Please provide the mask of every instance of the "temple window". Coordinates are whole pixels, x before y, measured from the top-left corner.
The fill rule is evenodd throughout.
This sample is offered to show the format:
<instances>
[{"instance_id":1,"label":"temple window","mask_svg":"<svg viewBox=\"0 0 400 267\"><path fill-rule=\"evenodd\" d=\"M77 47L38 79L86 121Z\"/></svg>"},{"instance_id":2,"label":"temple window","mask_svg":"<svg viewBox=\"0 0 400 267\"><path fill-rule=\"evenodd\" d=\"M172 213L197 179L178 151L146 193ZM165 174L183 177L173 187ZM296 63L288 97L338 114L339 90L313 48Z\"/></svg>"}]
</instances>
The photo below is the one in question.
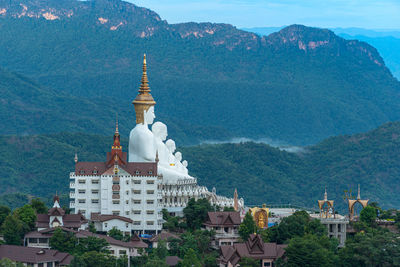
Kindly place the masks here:
<instances>
[{"instance_id":1,"label":"temple window","mask_svg":"<svg viewBox=\"0 0 400 267\"><path fill-rule=\"evenodd\" d=\"M152 175L153 172L151 170L147 172L149 173L147 174Z\"/></svg>"},{"instance_id":2,"label":"temple window","mask_svg":"<svg viewBox=\"0 0 400 267\"><path fill-rule=\"evenodd\" d=\"M86 181L81 179L80 181L79 179L79 184L85 184L86 182Z\"/></svg>"},{"instance_id":3,"label":"temple window","mask_svg":"<svg viewBox=\"0 0 400 267\"><path fill-rule=\"evenodd\" d=\"M136 225L141 225L141 221L134 221L133 224Z\"/></svg>"},{"instance_id":4,"label":"temple window","mask_svg":"<svg viewBox=\"0 0 400 267\"><path fill-rule=\"evenodd\" d=\"M154 180L149 180L148 179L147 184L154 184Z\"/></svg>"},{"instance_id":5,"label":"temple window","mask_svg":"<svg viewBox=\"0 0 400 267\"><path fill-rule=\"evenodd\" d=\"M92 190L92 194L98 194L99 192L99 190Z\"/></svg>"},{"instance_id":6,"label":"temple window","mask_svg":"<svg viewBox=\"0 0 400 267\"><path fill-rule=\"evenodd\" d=\"M136 204L141 204L141 200L133 200L133 203Z\"/></svg>"},{"instance_id":7,"label":"temple window","mask_svg":"<svg viewBox=\"0 0 400 267\"><path fill-rule=\"evenodd\" d=\"M147 200L147 204L154 204L154 200Z\"/></svg>"},{"instance_id":8,"label":"temple window","mask_svg":"<svg viewBox=\"0 0 400 267\"><path fill-rule=\"evenodd\" d=\"M147 190L147 194L154 194L154 190Z\"/></svg>"},{"instance_id":9,"label":"temple window","mask_svg":"<svg viewBox=\"0 0 400 267\"><path fill-rule=\"evenodd\" d=\"M134 184L141 184L141 181L139 180L134 180Z\"/></svg>"},{"instance_id":10,"label":"temple window","mask_svg":"<svg viewBox=\"0 0 400 267\"><path fill-rule=\"evenodd\" d=\"M92 184L98 184L99 182L99 180L92 180Z\"/></svg>"},{"instance_id":11,"label":"temple window","mask_svg":"<svg viewBox=\"0 0 400 267\"><path fill-rule=\"evenodd\" d=\"M137 174L135 175L139 175L140 173L141 172L137 170L135 173Z\"/></svg>"},{"instance_id":12,"label":"temple window","mask_svg":"<svg viewBox=\"0 0 400 267\"><path fill-rule=\"evenodd\" d=\"M84 189L80 189L79 191L78 189L79 194L85 194L85 190Z\"/></svg>"},{"instance_id":13,"label":"temple window","mask_svg":"<svg viewBox=\"0 0 400 267\"><path fill-rule=\"evenodd\" d=\"M137 215L141 214L141 211L139 210L135 210L134 209L133 214Z\"/></svg>"},{"instance_id":14,"label":"temple window","mask_svg":"<svg viewBox=\"0 0 400 267\"><path fill-rule=\"evenodd\" d=\"M154 225L154 221L147 221L146 224L149 225Z\"/></svg>"},{"instance_id":15,"label":"temple window","mask_svg":"<svg viewBox=\"0 0 400 267\"><path fill-rule=\"evenodd\" d=\"M81 203L86 203L86 200L84 199L79 199L78 202Z\"/></svg>"},{"instance_id":16,"label":"temple window","mask_svg":"<svg viewBox=\"0 0 400 267\"><path fill-rule=\"evenodd\" d=\"M120 212L118 211L114 211L111 213L115 216L119 216Z\"/></svg>"},{"instance_id":17,"label":"temple window","mask_svg":"<svg viewBox=\"0 0 400 267\"><path fill-rule=\"evenodd\" d=\"M96 170L97 169L93 170L93 174L97 174L99 172Z\"/></svg>"},{"instance_id":18,"label":"temple window","mask_svg":"<svg viewBox=\"0 0 400 267\"><path fill-rule=\"evenodd\" d=\"M120 201L118 200L113 200L113 204L120 204Z\"/></svg>"},{"instance_id":19,"label":"temple window","mask_svg":"<svg viewBox=\"0 0 400 267\"><path fill-rule=\"evenodd\" d=\"M99 200L97 199L93 199L90 201L94 204L100 203L99 202Z\"/></svg>"},{"instance_id":20,"label":"temple window","mask_svg":"<svg viewBox=\"0 0 400 267\"><path fill-rule=\"evenodd\" d=\"M84 170L80 170L80 174L84 174L86 172Z\"/></svg>"},{"instance_id":21,"label":"temple window","mask_svg":"<svg viewBox=\"0 0 400 267\"><path fill-rule=\"evenodd\" d=\"M134 190L133 193L136 194L141 194L141 190Z\"/></svg>"},{"instance_id":22,"label":"temple window","mask_svg":"<svg viewBox=\"0 0 400 267\"><path fill-rule=\"evenodd\" d=\"M154 210L147 210L146 214L147 213L149 215L150 215L154 214Z\"/></svg>"}]
</instances>

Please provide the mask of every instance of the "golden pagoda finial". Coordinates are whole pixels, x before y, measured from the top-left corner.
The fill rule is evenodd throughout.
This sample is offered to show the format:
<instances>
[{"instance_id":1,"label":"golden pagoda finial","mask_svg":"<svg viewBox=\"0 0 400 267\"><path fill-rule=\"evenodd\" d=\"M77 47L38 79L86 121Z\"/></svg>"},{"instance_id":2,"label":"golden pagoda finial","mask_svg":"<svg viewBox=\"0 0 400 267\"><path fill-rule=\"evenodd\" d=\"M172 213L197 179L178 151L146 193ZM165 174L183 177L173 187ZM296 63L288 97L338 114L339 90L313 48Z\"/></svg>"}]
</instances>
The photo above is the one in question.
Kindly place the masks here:
<instances>
[{"instance_id":1,"label":"golden pagoda finial","mask_svg":"<svg viewBox=\"0 0 400 267\"><path fill-rule=\"evenodd\" d=\"M133 102L135 108L136 116L136 122L137 124L144 123L144 111L147 111L150 107L155 105L156 103L153 98L150 92L150 88L148 84L149 83L147 75L147 67L146 54L144 54L143 63L143 71L141 80L141 84L139 89L139 93Z\"/></svg>"},{"instance_id":2,"label":"golden pagoda finial","mask_svg":"<svg viewBox=\"0 0 400 267\"><path fill-rule=\"evenodd\" d=\"M118 120L118 113L116 113L116 129L115 133L119 133Z\"/></svg>"}]
</instances>

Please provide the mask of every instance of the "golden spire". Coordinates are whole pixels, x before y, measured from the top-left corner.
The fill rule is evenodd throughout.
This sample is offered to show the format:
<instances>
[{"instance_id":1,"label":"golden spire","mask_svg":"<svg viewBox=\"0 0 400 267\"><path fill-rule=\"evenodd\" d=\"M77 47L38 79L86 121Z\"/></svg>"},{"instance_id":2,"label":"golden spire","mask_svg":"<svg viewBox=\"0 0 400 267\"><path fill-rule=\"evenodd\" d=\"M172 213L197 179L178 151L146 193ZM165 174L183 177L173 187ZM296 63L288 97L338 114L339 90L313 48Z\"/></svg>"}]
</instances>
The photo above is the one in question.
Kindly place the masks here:
<instances>
[{"instance_id":1,"label":"golden spire","mask_svg":"<svg viewBox=\"0 0 400 267\"><path fill-rule=\"evenodd\" d=\"M115 133L118 134L119 134L118 121L118 114L116 114L116 129Z\"/></svg>"},{"instance_id":2,"label":"golden spire","mask_svg":"<svg viewBox=\"0 0 400 267\"><path fill-rule=\"evenodd\" d=\"M155 105L156 103L153 98L150 92L150 88L148 84L147 69L146 54L144 54L143 63L143 71L141 80L141 84L139 89L139 93L135 99L132 103L134 104L136 115L136 122L137 124L142 123L144 123L144 111L147 111L150 107Z\"/></svg>"}]
</instances>

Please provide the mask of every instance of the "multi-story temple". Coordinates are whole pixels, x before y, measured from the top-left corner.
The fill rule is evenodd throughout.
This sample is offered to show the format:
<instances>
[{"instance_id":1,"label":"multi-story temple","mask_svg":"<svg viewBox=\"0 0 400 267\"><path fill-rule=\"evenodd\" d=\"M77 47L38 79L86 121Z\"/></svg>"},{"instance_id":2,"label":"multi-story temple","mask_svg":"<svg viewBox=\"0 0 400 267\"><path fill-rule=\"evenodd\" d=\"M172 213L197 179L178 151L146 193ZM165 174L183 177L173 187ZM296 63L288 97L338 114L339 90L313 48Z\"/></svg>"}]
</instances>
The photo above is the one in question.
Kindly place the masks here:
<instances>
[{"instance_id":1,"label":"multi-story temple","mask_svg":"<svg viewBox=\"0 0 400 267\"><path fill-rule=\"evenodd\" d=\"M237 210L244 207L243 199L238 199L236 192L234 199L216 195L215 189L210 192L206 187L197 185L197 179L188 174L187 161L183 160L181 152L176 152L175 142L171 139L167 140L167 126L161 122L153 122L155 117L154 108L156 103L150 93L148 84L146 58L144 56L141 84L138 95L133 102L136 115L136 126L132 129L129 139L129 151L124 153L120 141L120 137L117 123L112 147L106 156L106 162L79 162L76 154L75 159L75 171L70 174L70 207L75 213L79 213L90 219L92 214L101 215L111 215L129 218L133 225L125 223L127 228L137 232L144 232L151 233L158 232L162 227L161 209L165 208L174 215L182 215L183 209L191 198L197 199L206 198L213 204L223 207L233 207ZM151 130L148 125L152 125Z\"/></svg>"}]
</instances>

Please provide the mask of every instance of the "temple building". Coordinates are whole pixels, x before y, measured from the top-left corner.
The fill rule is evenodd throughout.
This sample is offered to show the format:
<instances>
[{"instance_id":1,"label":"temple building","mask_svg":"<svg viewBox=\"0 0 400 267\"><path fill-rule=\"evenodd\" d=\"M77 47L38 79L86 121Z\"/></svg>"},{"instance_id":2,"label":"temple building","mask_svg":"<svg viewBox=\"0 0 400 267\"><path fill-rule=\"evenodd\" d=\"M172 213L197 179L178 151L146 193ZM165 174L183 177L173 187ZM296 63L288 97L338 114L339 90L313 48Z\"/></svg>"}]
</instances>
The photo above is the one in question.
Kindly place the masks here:
<instances>
[{"instance_id":1,"label":"temple building","mask_svg":"<svg viewBox=\"0 0 400 267\"><path fill-rule=\"evenodd\" d=\"M239 199L235 190L235 198L229 198L217 195L215 188L210 192L206 187L197 185L197 179L188 174L188 162L182 159L182 153L176 150L175 141L168 139L167 126L161 122L154 122L155 117L154 108L156 103L151 95L148 83L146 56L144 56L142 77L138 95L133 102L136 115L136 126L130 131L128 153L124 152L121 145L117 122L111 151L107 153L105 162L80 162L75 154L75 171L70 173L70 207L74 213L83 215L87 218L107 218L103 215L109 215L125 217L125 224L121 223L120 230L147 233L158 233L162 227L162 218L161 211L164 207L173 215L183 215L183 210L190 199L207 198L212 205L217 205L221 207L234 207L236 211L244 208L244 199ZM102 228L106 227L103 222Z\"/></svg>"}]
</instances>

